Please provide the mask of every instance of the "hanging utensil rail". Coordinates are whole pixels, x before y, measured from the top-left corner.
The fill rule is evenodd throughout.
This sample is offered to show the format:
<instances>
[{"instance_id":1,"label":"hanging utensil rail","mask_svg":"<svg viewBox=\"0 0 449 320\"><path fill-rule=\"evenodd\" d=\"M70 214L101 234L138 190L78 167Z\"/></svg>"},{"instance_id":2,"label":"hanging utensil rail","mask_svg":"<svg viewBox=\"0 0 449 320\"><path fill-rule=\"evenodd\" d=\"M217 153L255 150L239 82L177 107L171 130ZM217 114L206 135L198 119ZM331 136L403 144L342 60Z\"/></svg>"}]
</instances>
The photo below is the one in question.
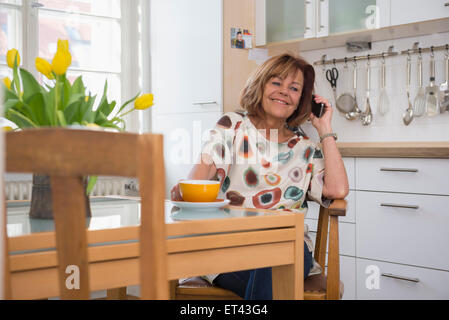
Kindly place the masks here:
<instances>
[{"instance_id":1,"label":"hanging utensil rail","mask_svg":"<svg viewBox=\"0 0 449 320\"><path fill-rule=\"evenodd\" d=\"M325 65L341 63L346 63L352 61L368 60L391 57L401 55L407 55L423 53L447 50L449 50L449 44L438 46L432 46L423 48L419 48L416 42L412 49L405 50L398 52L393 52L393 46L390 46L387 52L383 52L381 53L364 55L348 57L341 58L335 59L326 59L327 55L323 55L321 60L316 61L312 64L317 65Z\"/></svg>"}]
</instances>

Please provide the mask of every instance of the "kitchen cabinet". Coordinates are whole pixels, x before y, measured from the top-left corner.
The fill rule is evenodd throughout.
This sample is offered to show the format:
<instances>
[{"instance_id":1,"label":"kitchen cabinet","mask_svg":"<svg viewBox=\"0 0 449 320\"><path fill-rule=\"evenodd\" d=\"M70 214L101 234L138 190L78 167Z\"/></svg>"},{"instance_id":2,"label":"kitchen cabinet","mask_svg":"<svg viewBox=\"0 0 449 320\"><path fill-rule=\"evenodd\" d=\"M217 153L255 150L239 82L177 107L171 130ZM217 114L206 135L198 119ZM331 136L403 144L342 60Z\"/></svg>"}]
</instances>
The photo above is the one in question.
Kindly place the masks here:
<instances>
[{"instance_id":1,"label":"kitchen cabinet","mask_svg":"<svg viewBox=\"0 0 449 320\"><path fill-rule=\"evenodd\" d=\"M172 0L170 1L151 1L151 76L152 90L155 94L155 107L152 114L172 114L197 112L195 113L218 111L222 111L222 0Z\"/></svg>"},{"instance_id":2,"label":"kitchen cabinet","mask_svg":"<svg viewBox=\"0 0 449 320\"><path fill-rule=\"evenodd\" d=\"M200 152L202 132L213 127L222 113L222 44L223 40L222 25L222 0L173 0L169 1L151 1L151 58L152 90L155 95L155 106L152 110L152 132L163 134L166 177L166 197L170 198L169 190L181 179L185 179L190 171Z\"/></svg>"},{"instance_id":3,"label":"kitchen cabinet","mask_svg":"<svg viewBox=\"0 0 449 320\"><path fill-rule=\"evenodd\" d=\"M448 177L445 169L449 163L449 159L435 158L390 158L346 157L344 161L348 176L350 187L347 216L339 221L340 231L340 258L354 259L355 268L350 264L341 264L341 278L347 289L346 282L350 284L350 292L355 292L355 299L449 299L449 257L446 253L449 236L446 231L449 224L449 195L446 189ZM307 219L317 219L316 215L312 210ZM341 150L344 155L349 150Z\"/></svg>"},{"instance_id":4,"label":"kitchen cabinet","mask_svg":"<svg viewBox=\"0 0 449 320\"><path fill-rule=\"evenodd\" d=\"M384 262L366 259L357 258L356 261L357 276L356 280L357 284L357 300L440 300L449 298L449 272L445 271Z\"/></svg>"},{"instance_id":5,"label":"kitchen cabinet","mask_svg":"<svg viewBox=\"0 0 449 320\"><path fill-rule=\"evenodd\" d=\"M170 199L170 189L181 179L187 179L189 173L193 165L197 161L201 151L202 144L202 140L207 139L207 132L214 127L216 123L223 114L220 112L206 112L204 113L185 113L173 115L171 114L153 115L153 133L162 133L164 136L164 156L166 175L166 198Z\"/></svg>"},{"instance_id":6,"label":"kitchen cabinet","mask_svg":"<svg viewBox=\"0 0 449 320\"><path fill-rule=\"evenodd\" d=\"M301 1L288 0L256 0L256 5L255 9L256 15L256 45L265 45L270 43L288 41L298 39L302 39L322 37L345 32L369 29L374 29L386 26L389 21L389 5L388 0L308 0Z\"/></svg>"},{"instance_id":7,"label":"kitchen cabinet","mask_svg":"<svg viewBox=\"0 0 449 320\"><path fill-rule=\"evenodd\" d=\"M421 0L390 0L391 20L391 26L418 22L449 17L449 0L428 0L424 2Z\"/></svg>"}]
</instances>

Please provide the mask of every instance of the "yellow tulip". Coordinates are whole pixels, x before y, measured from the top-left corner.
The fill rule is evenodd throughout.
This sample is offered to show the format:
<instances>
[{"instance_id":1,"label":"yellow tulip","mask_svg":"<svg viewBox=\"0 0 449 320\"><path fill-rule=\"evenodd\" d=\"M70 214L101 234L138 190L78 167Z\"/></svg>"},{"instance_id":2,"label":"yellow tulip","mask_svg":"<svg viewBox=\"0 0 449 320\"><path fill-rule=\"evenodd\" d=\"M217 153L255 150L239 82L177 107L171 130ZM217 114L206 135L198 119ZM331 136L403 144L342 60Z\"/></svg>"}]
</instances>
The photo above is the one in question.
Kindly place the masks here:
<instances>
[{"instance_id":1,"label":"yellow tulip","mask_svg":"<svg viewBox=\"0 0 449 320\"><path fill-rule=\"evenodd\" d=\"M52 61L51 68L52 66L52 71L59 75L65 74L67 70L71 63L71 56L69 52L67 52L57 51Z\"/></svg>"},{"instance_id":2,"label":"yellow tulip","mask_svg":"<svg viewBox=\"0 0 449 320\"><path fill-rule=\"evenodd\" d=\"M152 106L153 104L153 94L143 94L135 100L134 104L134 108L139 110L143 110L148 108Z\"/></svg>"},{"instance_id":3,"label":"yellow tulip","mask_svg":"<svg viewBox=\"0 0 449 320\"><path fill-rule=\"evenodd\" d=\"M52 71L56 73L57 75L61 75L66 73L68 67L70 66L72 57L69 51L69 45L68 40L60 40L59 38L57 46L57 51L52 61Z\"/></svg>"},{"instance_id":4,"label":"yellow tulip","mask_svg":"<svg viewBox=\"0 0 449 320\"><path fill-rule=\"evenodd\" d=\"M68 40L64 40L58 39L57 46L57 51L63 51L68 52L69 50L69 44Z\"/></svg>"},{"instance_id":5,"label":"yellow tulip","mask_svg":"<svg viewBox=\"0 0 449 320\"><path fill-rule=\"evenodd\" d=\"M6 78L3 78L3 81L6 87L10 90L11 90L11 81L8 77L4 77Z\"/></svg>"},{"instance_id":6,"label":"yellow tulip","mask_svg":"<svg viewBox=\"0 0 449 320\"><path fill-rule=\"evenodd\" d=\"M13 68L14 66L15 60L17 55L17 66L20 65L20 55L17 49L11 49L7 51L7 63L10 68Z\"/></svg>"},{"instance_id":7,"label":"yellow tulip","mask_svg":"<svg viewBox=\"0 0 449 320\"><path fill-rule=\"evenodd\" d=\"M42 58L38 57L35 60L36 69L41 73L47 77L49 79L54 79L54 77L52 73L52 68L50 63L46 60Z\"/></svg>"}]
</instances>

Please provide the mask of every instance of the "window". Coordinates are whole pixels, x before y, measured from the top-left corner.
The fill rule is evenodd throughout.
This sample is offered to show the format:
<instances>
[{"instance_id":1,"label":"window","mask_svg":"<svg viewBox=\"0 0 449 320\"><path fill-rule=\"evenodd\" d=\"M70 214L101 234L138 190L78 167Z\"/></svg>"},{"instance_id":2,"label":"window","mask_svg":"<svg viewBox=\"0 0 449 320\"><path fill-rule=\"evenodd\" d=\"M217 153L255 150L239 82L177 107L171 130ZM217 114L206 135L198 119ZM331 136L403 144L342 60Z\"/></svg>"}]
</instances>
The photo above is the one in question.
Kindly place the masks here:
<instances>
[{"instance_id":1,"label":"window","mask_svg":"<svg viewBox=\"0 0 449 320\"><path fill-rule=\"evenodd\" d=\"M117 100L117 108L124 102L139 92L149 91L149 84L144 82L142 61L149 58L142 56L144 41L147 28L142 28L140 18L147 5L146 1L135 0L0 0L0 77L13 76L6 64L6 51L14 47L20 51L22 60L21 64L38 78L40 77L34 66L34 60L36 56L51 60L55 52L58 38L69 40L72 57L72 64L67 73L69 80L73 80L81 74L85 83L93 95L97 94L97 104L102 93L105 79L108 83L108 100ZM143 112L131 113L126 121L128 131L148 131L149 119L143 119Z\"/></svg>"}]
</instances>

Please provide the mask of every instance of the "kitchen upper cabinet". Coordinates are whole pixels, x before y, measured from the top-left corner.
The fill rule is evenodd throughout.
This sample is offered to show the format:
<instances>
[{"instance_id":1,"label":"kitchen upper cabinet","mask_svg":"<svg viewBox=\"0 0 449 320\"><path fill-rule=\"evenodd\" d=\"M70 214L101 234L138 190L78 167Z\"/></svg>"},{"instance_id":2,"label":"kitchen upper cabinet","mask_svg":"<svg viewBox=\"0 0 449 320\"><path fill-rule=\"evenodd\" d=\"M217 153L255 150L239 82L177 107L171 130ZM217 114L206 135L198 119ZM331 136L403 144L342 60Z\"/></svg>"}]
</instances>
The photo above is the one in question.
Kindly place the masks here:
<instances>
[{"instance_id":1,"label":"kitchen upper cabinet","mask_svg":"<svg viewBox=\"0 0 449 320\"><path fill-rule=\"evenodd\" d=\"M155 107L152 111L156 114L167 114L216 111L222 111L222 0L169 0L151 1L151 59L152 89L155 95Z\"/></svg>"},{"instance_id":2,"label":"kitchen upper cabinet","mask_svg":"<svg viewBox=\"0 0 449 320\"><path fill-rule=\"evenodd\" d=\"M449 18L449 0L428 0L424 1L420 0L389 0L391 8L391 25L396 25L405 24L429 20L444 18Z\"/></svg>"},{"instance_id":3,"label":"kitchen upper cabinet","mask_svg":"<svg viewBox=\"0 0 449 320\"><path fill-rule=\"evenodd\" d=\"M302 1L294 0L256 0L256 45L264 45L270 43L286 41L305 38L313 38L322 37L345 32L379 28L389 25L389 0L306 0Z\"/></svg>"}]
</instances>

